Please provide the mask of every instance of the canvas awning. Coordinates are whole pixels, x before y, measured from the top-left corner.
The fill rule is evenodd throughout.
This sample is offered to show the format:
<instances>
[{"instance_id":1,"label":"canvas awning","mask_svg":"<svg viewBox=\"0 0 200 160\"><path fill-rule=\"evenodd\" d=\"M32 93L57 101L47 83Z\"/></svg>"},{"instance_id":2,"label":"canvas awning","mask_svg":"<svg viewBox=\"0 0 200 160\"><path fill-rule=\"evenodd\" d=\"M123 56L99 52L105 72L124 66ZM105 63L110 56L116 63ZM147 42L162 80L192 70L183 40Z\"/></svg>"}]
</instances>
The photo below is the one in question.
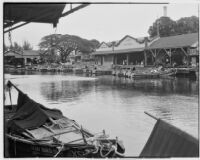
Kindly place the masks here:
<instances>
[{"instance_id":1,"label":"canvas awning","mask_svg":"<svg viewBox=\"0 0 200 160\"><path fill-rule=\"evenodd\" d=\"M5 31L3 32L5 33L17 28L18 28L31 22L46 23L52 23L55 28L59 20L59 18L66 16L72 13L89 5L89 3L83 3L73 8L72 4L68 3L68 5L71 5L70 10L69 10L64 13L63 12L64 9L66 4L64 3L56 4L58 3L4 3L4 29L10 27L17 24L21 22L25 22L23 24L19 24L19 25Z\"/></svg>"},{"instance_id":2,"label":"canvas awning","mask_svg":"<svg viewBox=\"0 0 200 160\"><path fill-rule=\"evenodd\" d=\"M32 22L47 23L51 23L55 26L56 26L65 6L65 4L48 4L34 3L36 4L30 3L25 3L27 4L19 3L5 3L4 6L4 27L10 26L8 25L10 24L14 24L20 22Z\"/></svg>"},{"instance_id":3,"label":"canvas awning","mask_svg":"<svg viewBox=\"0 0 200 160\"><path fill-rule=\"evenodd\" d=\"M56 119L63 118L62 112L60 110L56 109L51 109L47 108L31 99L25 94L21 92L19 92L17 106L16 105L17 110L15 114L8 122L8 128L11 130L19 132L23 131L26 129L33 129L41 126L46 123L46 121L50 119L51 118Z\"/></svg>"}]
</instances>

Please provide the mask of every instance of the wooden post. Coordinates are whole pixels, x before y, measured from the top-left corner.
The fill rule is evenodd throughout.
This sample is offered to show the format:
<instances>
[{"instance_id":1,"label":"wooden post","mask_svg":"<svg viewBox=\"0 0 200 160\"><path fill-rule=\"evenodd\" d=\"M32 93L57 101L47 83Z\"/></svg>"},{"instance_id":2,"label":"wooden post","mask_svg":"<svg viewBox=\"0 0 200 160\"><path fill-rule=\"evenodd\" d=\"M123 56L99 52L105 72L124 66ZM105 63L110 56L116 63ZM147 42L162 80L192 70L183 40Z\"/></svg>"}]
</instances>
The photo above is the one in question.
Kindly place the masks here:
<instances>
[{"instance_id":1,"label":"wooden post","mask_svg":"<svg viewBox=\"0 0 200 160\"><path fill-rule=\"evenodd\" d=\"M129 54L127 54L126 57L127 64L125 65L129 65Z\"/></svg>"},{"instance_id":2,"label":"wooden post","mask_svg":"<svg viewBox=\"0 0 200 160\"><path fill-rule=\"evenodd\" d=\"M172 57L171 59L172 56L171 47L169 52L171 53L169 53L170 57L170 67L172 67Z\"/></svg>"},{"instance_id":3,"label":"wooden post","mask_svg":"<svg viewBox=\"0 0 200 160\"><path fill-rule=\"evenodd\" d=\"M145 111L144 113L156 120L158 120L158 118L152 115Z\"/></svg>"},{"instance_id":4,"label":"wooden post","mask_svg":"<svg viewBox=\"0 0 200 160\"><path fill-rule=\"evenodd\" d=\"M147 54L145 49L144 52L144 66L147 66Z\"/></svg>"}]
</instances>

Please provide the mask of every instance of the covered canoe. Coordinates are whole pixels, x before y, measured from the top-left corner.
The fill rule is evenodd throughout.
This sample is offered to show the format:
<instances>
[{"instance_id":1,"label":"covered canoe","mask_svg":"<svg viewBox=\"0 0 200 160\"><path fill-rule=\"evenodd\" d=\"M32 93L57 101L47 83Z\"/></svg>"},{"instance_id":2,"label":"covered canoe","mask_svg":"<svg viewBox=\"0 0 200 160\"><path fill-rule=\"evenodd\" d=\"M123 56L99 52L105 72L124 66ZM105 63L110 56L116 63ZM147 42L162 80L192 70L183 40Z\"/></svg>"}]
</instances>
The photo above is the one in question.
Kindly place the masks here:
<instances>
[{"instance_id":1,"label":"covered canoe","mask_svg":"<svg viewBox=\"0 0 200 160\"><path fill-rule=\"evenodd\" d=\"M118 140L118 138L114 139L109 139L104 130L101 134L93 134L81 126L75 121L64 116L60 110L47 108L41 104L36 102L30 98L9 81L9 87L13 86L19 91L17 105L8 107L8 106L4 109L5 125L5 147L4 145L5 151L10 151L5 153L5 157L98 157L102 158L109 157L123 157L125 150L121 141Z\"/></svg>"}]
</instances>

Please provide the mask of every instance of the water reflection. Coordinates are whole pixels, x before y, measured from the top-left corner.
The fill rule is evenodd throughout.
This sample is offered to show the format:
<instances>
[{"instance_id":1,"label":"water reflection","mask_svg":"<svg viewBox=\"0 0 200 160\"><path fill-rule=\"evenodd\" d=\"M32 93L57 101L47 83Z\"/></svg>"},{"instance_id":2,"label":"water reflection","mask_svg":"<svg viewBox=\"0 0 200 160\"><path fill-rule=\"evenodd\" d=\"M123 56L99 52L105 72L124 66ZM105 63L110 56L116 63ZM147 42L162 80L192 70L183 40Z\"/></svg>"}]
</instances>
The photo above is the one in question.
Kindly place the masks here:
<instances>
[{"instance_id":1,"label":"water reflection","mask_svg":"<svg viewBox=\"0 0 200 160\"><path fill-rule=\"evenodd\" d=\"M155 122L156 121L143 113L146 111L157 117L165 120L171 123L196 137L198 136L198 90L199 86L198 81L185 78L176 78L154 79L149 80L145 79L140 79L134 80L109 76L100 76L95 79L92 77L82 77L74 75L64 74L47 74L43 75L34 73L35 74L17 75L6 75L7 78L11 78L13 83L17 85L20 89L26 93L32 98L38 102L43 104L48 107L53 108L58 108L62 110L63 114L70 118L74 119L93 132L98 132L104 129L112 136L117 136L123 140L126 150L126 156L138 156L146 142Z\"/></svg>"},{"instance_id":2,"label":"water reflection","mask_svg":"<svg viewBox=\"0 0 200 160\"><path fill-rule=\"evenodd\" d=\"M193 95L198 95L198 90L199 86L198 81L193 80L188 78L175 78L155 79L135 79L135 80L124 78L112 77L112 79L111 81L108 77L104 77L102 78L101 79L101 85L111 85L114 87L112 88L123 89L129 89L134 90L141 91L148 94L150 93L153 94L161 95L174 94Z\"/></svg>"},{"instance_id":3,"label":"water reflection","mask_svg":"<svg viewBox=\"0 0 200 160\"><path fill-rule=\"evenodd\" d=\"M45 82L41 83L41 88L40 86L41 93L47 100L51 101L60 102L75 101L81 98L82 94L84 94L84 95L90 92L91 91L94 84L92 81L60 81L56 81L54 82L48 82L50 83Z\"/></svg>"}]
</instances>

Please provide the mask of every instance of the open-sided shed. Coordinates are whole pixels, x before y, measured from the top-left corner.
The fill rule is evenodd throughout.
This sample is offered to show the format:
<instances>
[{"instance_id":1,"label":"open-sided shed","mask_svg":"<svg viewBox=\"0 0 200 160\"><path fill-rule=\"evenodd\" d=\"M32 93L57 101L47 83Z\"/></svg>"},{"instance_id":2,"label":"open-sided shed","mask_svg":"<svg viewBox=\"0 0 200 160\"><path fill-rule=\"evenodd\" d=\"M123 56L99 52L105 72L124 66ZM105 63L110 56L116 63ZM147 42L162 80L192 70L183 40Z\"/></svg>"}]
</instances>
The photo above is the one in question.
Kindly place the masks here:
<instances>
[{"instance_id":1,"label":"open-sided shed","mask_svg":"<svg viewBox=\"0 0 200 160\"><path fill-rule=\"evenodd\" d=\"M174 64L173 63L180 63L187 65L189 64L190 54L190 50L194 44L197 44L198 40L198 33L189 33L191 34L175 35L177 36L162 37L155 41L145 49L145 64L148 65L149 63L153 65L154 65L157 63L168 63L170 66Z\"/></svg>"}]
</instances>

